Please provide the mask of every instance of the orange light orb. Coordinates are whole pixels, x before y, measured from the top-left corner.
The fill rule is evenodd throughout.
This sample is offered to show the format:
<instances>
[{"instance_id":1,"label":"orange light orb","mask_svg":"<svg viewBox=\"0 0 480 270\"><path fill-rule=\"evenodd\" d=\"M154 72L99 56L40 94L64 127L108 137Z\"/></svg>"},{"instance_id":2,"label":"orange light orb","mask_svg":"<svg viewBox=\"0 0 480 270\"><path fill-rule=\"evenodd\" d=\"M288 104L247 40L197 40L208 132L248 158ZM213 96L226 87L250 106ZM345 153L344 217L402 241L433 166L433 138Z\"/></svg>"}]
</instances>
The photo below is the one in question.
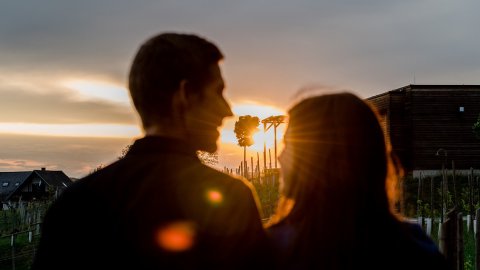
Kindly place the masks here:
<instances>
[{"instance_id":1,"label":"orange light orb","mask_svg":"<svg viewBox=\"0 0 480 270\"><path fill-rule=\"evenodd\" d=\"M195 230L193 224L190 222L173 222L161 227L157 232L156 237L156 242L162 249L173 252L180 252L188 250L194 245L195 237Z\"/></svg>"},{"instance_id":2,"label":"orange light orb","mask_svg":"<svg viewBox=\"0 0 480 270\"><path fill-rule=\"evenodd\" d=\"M223 196L219 191L215 190L209 190L207 193L207 197L210 203L215 204L215 205L220 204L223 200Z\"/></svg>"}]
</instances>

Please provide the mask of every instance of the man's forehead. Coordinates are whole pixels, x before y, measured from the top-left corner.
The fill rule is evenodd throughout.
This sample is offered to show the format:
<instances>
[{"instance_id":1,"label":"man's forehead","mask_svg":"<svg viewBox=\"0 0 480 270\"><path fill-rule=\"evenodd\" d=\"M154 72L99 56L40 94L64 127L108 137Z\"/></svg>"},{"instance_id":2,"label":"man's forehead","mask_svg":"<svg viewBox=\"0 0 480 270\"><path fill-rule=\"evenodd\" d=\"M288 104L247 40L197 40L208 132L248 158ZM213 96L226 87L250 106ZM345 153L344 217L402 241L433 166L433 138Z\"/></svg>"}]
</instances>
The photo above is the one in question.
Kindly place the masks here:
<instances>
[{"instance_id":1,"label":"man's forehead","mask_svg":"<svg viewBox=\"0 0 480 270\"><path fill-rule=\"evenodd\" d=\"M222 90L225 86L225 83L222 76L220 68L217 63L216 65L211 66L212 82L211 82L215 87L216 88L222 88Z\"/></svg>"}]
</instances>

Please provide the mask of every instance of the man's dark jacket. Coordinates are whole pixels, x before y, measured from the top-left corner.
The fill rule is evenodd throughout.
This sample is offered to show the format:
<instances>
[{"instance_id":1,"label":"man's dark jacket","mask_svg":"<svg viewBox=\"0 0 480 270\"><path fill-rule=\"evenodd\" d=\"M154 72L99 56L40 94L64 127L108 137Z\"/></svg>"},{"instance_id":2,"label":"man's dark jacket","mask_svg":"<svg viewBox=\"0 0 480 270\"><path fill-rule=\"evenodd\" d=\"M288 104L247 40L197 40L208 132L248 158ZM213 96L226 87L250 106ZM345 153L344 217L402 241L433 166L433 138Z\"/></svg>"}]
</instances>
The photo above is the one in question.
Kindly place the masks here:
<instances>
[{"instance_id":1,"label":"man's dark jacket","mask_svg":"<svg viewBox=\"0 0 480 270\"><path fill-rule=\"evenodd\" d=\"M270 253L257 207L257 201L250 186L242 180L231 177L202 164L197 157L195 151L188 146L188 142L158 137L146 137L136 141L126 156L113 164L76 182L64 192L49 210L44 220L39 248L32 269L243 269L260 267L264 269L270 267Z\"/></svg>"}]
</instances>

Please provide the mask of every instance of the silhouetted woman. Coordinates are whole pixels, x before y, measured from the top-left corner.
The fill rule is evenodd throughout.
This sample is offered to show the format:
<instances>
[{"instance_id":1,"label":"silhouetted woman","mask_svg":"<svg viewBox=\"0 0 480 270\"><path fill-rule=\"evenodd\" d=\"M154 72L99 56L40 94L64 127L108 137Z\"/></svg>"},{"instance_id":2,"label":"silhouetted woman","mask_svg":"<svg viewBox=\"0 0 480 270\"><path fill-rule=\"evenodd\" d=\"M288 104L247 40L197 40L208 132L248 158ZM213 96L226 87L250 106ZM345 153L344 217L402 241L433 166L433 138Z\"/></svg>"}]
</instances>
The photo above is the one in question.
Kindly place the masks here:
<instances>
[{"instance_id":1,"label":"silhouetted woman","mask_svg":"<svg viewBox=\"0 0 480 270\"><path fill-rule=\"evenodd\" d=\"M369 105L354 95L347 93L339 93L308 98L295 105L289 112L289 124L284 138L285 148L280 157L283 176L282 197L276 214L272 220L273 224L268 229L279 251L281 264L286 269L441 269L446 266L444 259L433 242L423 232L419 226L405 222L392 211L395 199L396 178L400 173L398 167L394 163L389 145L386 141L375 112Z\"/></svg>"}]
</instances>

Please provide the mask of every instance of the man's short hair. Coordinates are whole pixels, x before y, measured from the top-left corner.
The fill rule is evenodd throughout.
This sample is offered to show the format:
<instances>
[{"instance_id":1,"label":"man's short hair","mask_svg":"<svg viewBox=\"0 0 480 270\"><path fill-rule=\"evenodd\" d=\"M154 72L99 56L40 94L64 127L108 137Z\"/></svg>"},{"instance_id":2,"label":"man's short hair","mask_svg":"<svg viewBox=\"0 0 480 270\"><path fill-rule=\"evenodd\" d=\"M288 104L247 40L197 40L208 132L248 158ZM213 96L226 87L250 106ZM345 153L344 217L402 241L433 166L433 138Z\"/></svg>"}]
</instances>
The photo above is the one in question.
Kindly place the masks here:
<instances>
[{"instance_id":1,"label":"man's short hair","mask_svg":"<svg viewBox=\"0 0 480 270\"><path fill-rule=\"evenodd\" d=\"M187 80L189 84L189 89L200 92L203 87L210 78L210 67L223 59L223 55L217 46L203 38L190 34L164 33L153 37L148 40L141 46L134 59L131 68L129 78L129 84L130 94L133 101L134 105L140 116L144 127L148 127L157 120L170 117L172 110L172 99L173 95L178 88L182 80Z\"/></svg>"}]
</instances>

